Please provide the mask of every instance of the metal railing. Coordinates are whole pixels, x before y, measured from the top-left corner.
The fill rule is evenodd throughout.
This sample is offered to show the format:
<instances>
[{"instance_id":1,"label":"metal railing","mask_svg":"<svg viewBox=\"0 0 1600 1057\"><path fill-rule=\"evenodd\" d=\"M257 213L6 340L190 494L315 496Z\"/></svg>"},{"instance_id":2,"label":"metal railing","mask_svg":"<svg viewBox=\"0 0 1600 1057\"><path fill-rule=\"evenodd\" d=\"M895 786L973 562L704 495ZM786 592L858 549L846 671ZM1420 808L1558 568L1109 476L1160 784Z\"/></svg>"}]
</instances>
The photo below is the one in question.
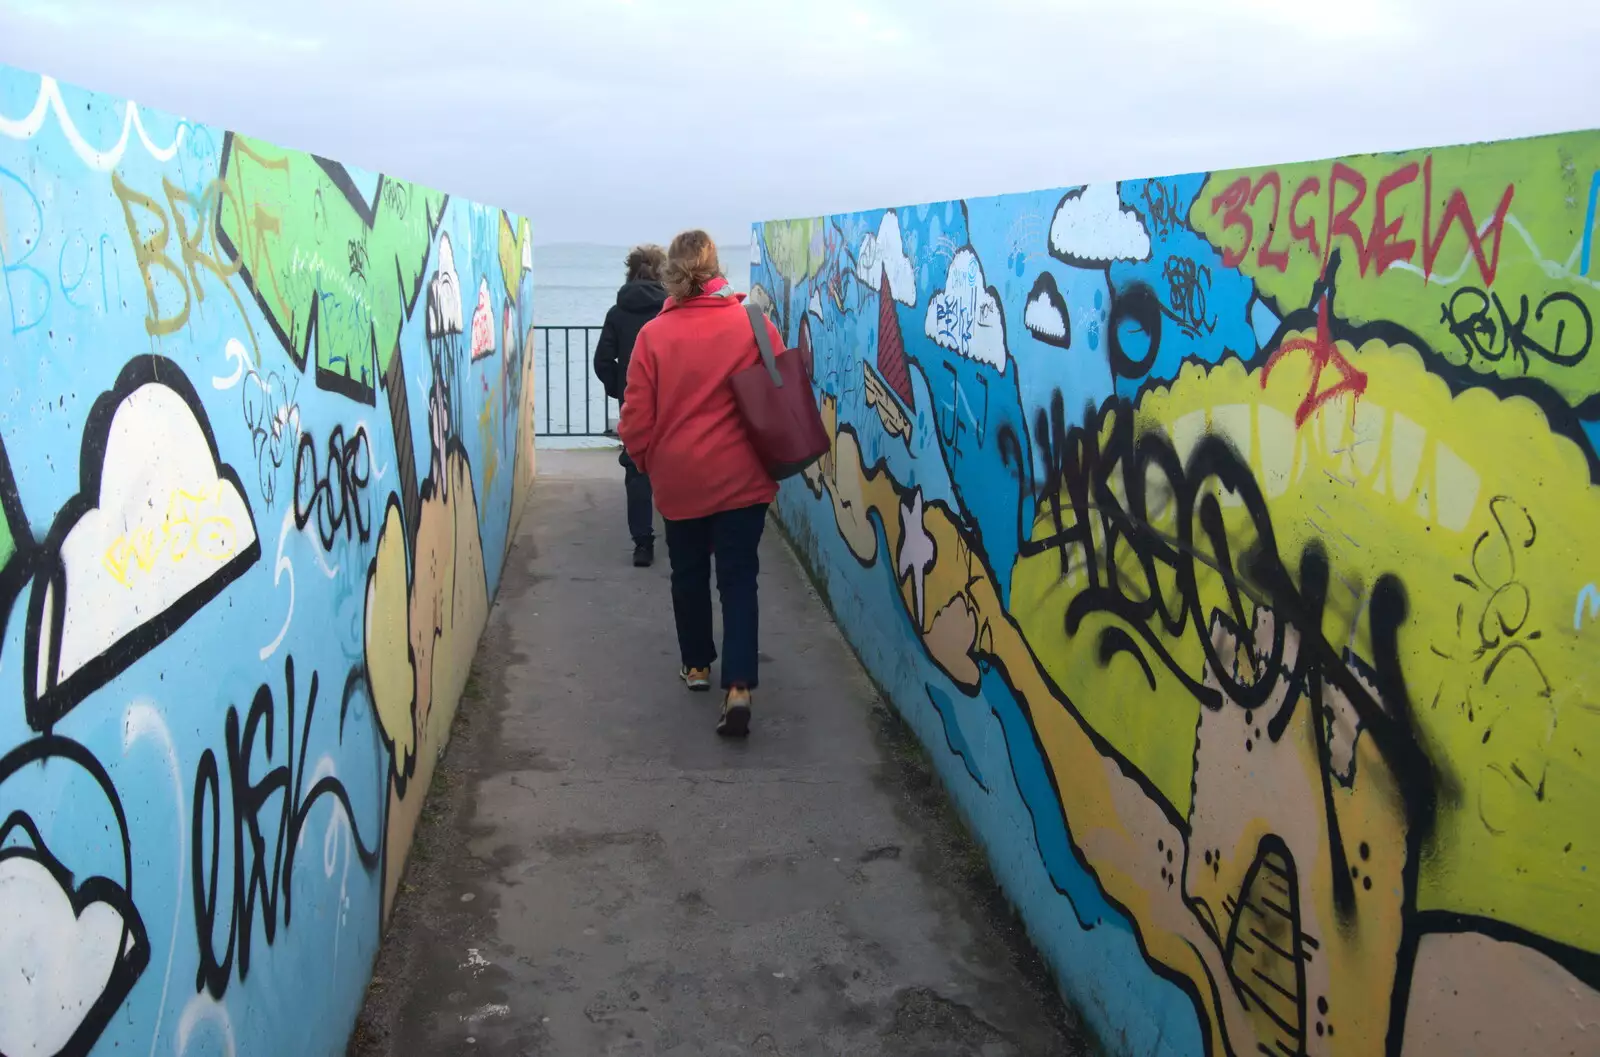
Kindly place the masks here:
<instances>
[{"instance_id":1,"label":"metal railing","mask_svg":"<svg viewBox=\"0 0 1600 1057\"><path fill-rule=\"evenodd\" d=\"M602 328L598 326L539 326L534 326L536 382L542 399L536 402L535 435L547 437L598 437L610 435L618 416L617 402L606 395L593 370L594 349ZM559 360L561 369L554 369Z\"/></svg>"}]
</instances>

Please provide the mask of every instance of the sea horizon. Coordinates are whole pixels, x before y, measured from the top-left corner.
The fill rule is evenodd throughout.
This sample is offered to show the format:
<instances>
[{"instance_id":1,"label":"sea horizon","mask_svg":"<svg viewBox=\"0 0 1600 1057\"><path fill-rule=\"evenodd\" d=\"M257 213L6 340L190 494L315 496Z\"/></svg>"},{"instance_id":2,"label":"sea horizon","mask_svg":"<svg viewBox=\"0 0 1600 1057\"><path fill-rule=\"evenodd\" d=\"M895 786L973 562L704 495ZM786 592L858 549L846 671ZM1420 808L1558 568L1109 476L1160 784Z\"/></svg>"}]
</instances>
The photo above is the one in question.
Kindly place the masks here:
<instances>
[{"instance_id":1,"label":"sea horizon","mask_svg":"<svg viewBox=\"0 0 1600 1057\"><path fill-rule=\"evenodd\" d=\"M606 312L615 302L617 291L625 279L624 262L630 246L594 242L565 241L533 244L533 312L535 325L543 326L597 327L603 323ZM742 243L718 242L724 273L735 290L748 293L750 272L749 239Z\"/></svg>"}]
</instances>

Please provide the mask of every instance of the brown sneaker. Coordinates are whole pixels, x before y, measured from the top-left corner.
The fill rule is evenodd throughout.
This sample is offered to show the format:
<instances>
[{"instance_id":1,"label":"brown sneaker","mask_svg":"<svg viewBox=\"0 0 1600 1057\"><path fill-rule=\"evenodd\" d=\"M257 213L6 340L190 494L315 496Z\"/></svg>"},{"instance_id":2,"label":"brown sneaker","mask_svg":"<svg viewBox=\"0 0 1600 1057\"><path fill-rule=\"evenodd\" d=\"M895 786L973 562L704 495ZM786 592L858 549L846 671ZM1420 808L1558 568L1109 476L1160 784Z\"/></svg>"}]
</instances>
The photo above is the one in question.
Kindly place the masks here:
<instances>
[{"instance_id":1,"label":"brown sneaker","mask_svg":"<svg viewBox=\"0 0 1600 1057\"><path fill-rule=\"evenodd\" d=\"M679 674L680 678L691 691L698 692L707 692L711 689L710 672L709 668L694 668L682 667Z\"/></svg>"},{"instance_id":2,"label":"brown sneaker","mask_svg":"<svg viewBox=\"0 0 1600 1057\"><path fill-rule=\"evenodd\" d=\"M750 690L737 687L728 691L724 701L716 732L722 737L743 737L748 735L750 725L752 700Z\"/></svg>"}]
</instances>

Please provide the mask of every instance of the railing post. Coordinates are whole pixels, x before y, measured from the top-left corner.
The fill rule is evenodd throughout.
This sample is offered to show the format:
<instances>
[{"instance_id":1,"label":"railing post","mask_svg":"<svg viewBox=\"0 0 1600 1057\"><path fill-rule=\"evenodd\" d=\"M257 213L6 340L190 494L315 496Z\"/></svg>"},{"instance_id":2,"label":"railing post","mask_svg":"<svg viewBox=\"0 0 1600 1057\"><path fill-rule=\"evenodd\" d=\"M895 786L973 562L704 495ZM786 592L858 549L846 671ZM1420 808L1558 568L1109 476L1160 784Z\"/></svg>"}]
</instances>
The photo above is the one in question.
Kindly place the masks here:
<instances>
[{"instance_id":1,"label":"railing post","mask_svg":"<svg viewBox=\"0 0 1600 1057\"><path fill-rule=\"evenodd\" d=\"M597 381L592 375L592 358L597 333L603 328L596 326L556 326L536 325L533 329L537 339L542 335L542 349L545 373L545 405L544 428L535 432L541 436L578 437L600 437L610 426L609 397L602 393L603 427L599 432L594 429L592 402ZM565 419L559 431L555 426L553 413L554 389L552 363L553 357L552 338L555 331L563 336L563 402ZM575 424L572 403L574 385L571 375L572 331L582 331L581 395L584 401L584 422L581 431Z\"/></svg>"}]
</instances>

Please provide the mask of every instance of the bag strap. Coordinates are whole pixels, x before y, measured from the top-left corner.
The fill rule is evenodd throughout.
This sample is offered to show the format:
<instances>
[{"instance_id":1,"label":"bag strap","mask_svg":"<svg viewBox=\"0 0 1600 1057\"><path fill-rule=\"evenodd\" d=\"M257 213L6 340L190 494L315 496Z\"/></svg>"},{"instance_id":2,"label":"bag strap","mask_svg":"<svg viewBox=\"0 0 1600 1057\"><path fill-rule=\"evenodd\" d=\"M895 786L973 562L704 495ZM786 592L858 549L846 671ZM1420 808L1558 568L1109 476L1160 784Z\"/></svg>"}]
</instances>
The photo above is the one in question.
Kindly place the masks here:
<instances>
[{"instance_id":1,"label":"bag strap","mask_svg":"<svg viewBox=\"0 0 1600 1057\"><path fill-rule=\"evenodd\" d=\"M752 327L761 357L775 388L783 389L784 381L776 363L776 359L767 326L765 314L759 306L747 302L744 307Z\"/></svg>"}]
</instances>

